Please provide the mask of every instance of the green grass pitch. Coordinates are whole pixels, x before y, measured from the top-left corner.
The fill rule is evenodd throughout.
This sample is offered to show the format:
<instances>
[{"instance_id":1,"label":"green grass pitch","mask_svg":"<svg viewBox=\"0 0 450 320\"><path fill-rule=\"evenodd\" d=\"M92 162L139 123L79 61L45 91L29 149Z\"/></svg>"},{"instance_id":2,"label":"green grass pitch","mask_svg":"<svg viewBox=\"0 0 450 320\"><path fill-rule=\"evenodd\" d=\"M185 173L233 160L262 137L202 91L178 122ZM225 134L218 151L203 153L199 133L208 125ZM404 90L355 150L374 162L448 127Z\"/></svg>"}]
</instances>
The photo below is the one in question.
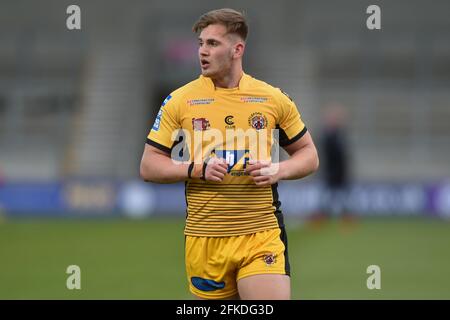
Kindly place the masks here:
<instances>
[{"instance_id":1,"label":"green grass pitch","mask_svg":"<svg viewBox=\"0 0 450 320\"><path fill-rule=\"evenodd\" d=\"M3 220L0 224L0 299L191 299L187 286L184 267L184 251L183 220L154 218L143 220L112 219L106 220L45 219L35 220ZM292 275L292 299L450 299L450 223L442 220L414 218L367 218L347 225L339 221L325 222L319 225L304 224L294 219L287 219L287 227ZM70 265L78 265L81 269L81 290L67 290L66 285L66 268ZM378 265L381 269L381 290L369 290L365 284L369 275L365 272L369 265Z\"/></svg>"}]
</instances>

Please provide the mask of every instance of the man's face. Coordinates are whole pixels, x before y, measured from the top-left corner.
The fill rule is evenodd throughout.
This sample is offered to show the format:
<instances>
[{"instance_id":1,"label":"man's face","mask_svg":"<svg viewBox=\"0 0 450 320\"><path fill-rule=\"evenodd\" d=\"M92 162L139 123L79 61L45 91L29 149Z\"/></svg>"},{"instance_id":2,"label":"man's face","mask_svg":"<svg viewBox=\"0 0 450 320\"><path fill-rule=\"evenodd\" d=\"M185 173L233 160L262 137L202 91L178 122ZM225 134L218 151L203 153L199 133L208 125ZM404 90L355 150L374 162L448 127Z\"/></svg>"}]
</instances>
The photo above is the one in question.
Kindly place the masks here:
<instances>
[{"instance_id":1,"label":"man's face","mask_svg":"<svg viewBox=\"0 0 450 320\"><path fill-rule=\"evenodd\" d=\"M235 48L238 41L236 35L228 34L227 33L226 27L220 24L212 24L202 30L199 36L199 50L198 50L202 74L204 76L214 78L219 78L227 75L230 71L235 55Z\"/></svg>"}]
</instances>

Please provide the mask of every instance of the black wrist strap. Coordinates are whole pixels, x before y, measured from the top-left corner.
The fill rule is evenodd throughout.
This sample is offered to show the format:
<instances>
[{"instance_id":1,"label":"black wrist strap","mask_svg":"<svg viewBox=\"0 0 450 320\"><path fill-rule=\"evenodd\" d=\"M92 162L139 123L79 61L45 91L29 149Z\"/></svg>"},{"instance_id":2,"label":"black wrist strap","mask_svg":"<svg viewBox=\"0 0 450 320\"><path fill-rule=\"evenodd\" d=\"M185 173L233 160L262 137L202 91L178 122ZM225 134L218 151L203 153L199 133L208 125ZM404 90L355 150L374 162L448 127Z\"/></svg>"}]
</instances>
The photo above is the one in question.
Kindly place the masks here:
<instances>
[{"instance_id":1,"label":"black wrist strap","mask_svg":"<svg viewBox=\"0 0 450 320\"><path fill-rule=\"evenodd\" d=\"M205 175L207 166L207 162L206 160L203 164L202 169L202 176L200 178L201 180L205 180ZM188 178L191 179L192 177L192 172L194 168L194 162L191 162L188 168Z\"/></svg>"},{"instance_id":2,"label":"black wrist strap","mask_svg":"<svg viewBox=\"0 0 450 320\"><path fill-rule=\"evenodd\" d=\"M206 180L205 178L205 174L207 166L207 162L205 161L203 164L202 171L202 175L200 179L202 180Z\"/></svg>"},{"instance_id":3,"label":"black wrist strap","mask_svg":"<svg viewBox=\"0 0 450 320\"><path fill-rule=\"evenodd\" d=\"M194 167L194 162L191 162L188 168L188 178L191 179L192 177L191 178L192 171Z\"/></svg>"}]
</instances>

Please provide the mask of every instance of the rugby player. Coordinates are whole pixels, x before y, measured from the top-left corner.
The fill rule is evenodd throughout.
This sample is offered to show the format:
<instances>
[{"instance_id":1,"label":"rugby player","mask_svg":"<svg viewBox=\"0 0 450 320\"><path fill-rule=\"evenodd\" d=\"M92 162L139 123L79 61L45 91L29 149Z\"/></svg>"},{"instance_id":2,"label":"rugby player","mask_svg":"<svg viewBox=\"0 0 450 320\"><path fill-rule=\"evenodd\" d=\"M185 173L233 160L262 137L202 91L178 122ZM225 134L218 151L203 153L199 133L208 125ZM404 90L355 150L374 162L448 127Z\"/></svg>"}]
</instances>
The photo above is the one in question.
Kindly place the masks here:
<instances>
[{"instance_id":1,"label":"rugby player","mask_svg":"<svg viewBox=\"0 0 450 320\"><path fill-rule=\"evenodd\" d=\"M163 102L147 140L140 167L141 177L146 181L161 183L185 182L186 205L185 244L185 264L189 288L195 297L202 299L290 299L290 270L287 238L276 184L281 180L299 179L309 175L318 169L319 162L316 148L295 104L283 91L253 77L243 71L242 62L246 46L248 27L244 14L231 9L219 9L203 14L193 26L193 30L198 36L198 56L201 68L201 75L191 82L170 93ZM278 133L277 143L287 151L289 159L279 162L273 161L270 153L275 142L273 131ZM239 145L236 141L243 137L245 141ZM256 139L251 138L252 131L258 135Z\"/></svg>"}]
</instances>

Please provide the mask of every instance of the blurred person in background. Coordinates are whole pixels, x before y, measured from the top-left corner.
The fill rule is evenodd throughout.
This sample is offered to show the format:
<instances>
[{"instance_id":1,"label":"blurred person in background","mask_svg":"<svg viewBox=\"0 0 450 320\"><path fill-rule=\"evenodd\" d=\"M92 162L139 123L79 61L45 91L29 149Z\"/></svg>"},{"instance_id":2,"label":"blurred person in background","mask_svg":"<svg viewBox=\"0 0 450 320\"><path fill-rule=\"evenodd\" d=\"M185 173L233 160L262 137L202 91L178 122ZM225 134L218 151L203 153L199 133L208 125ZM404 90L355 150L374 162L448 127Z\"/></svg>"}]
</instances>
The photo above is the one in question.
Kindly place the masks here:
<instances>
[{"instance_id":1,"label":"blurred person in background","mask_svg":"<svg viewBox=\"0 0 450 320\"><path fill-rule=\"evenodd\" d=\"M295 104L283 91L243 73L242 62L248 29L246 19L241 13L231 9L218 9L202 15L192 28L198 35L199 46L198 53L202 72L199 78L172 92L164 101L149 134L141 162L141 176L144 180L159 183L185 182L186 192L187 214L185 230L185 263L190 291L199 299L290 299L290 269L287 249L287 238L277 190L277 181L299 179L316 171L318 167L318 155L312 139L303 122ZM273 170L275 164L245 155L248 150L230 149L228 143L218 143L212 152L205 150L200 163L195 162L191 153L189 163L175 163L173 150L177 145L172 139L173 133L183 128L192 138L196 133L219 132L224 136L226 131L238 129L256 131L280 129L279 143L290 155L289 159L276 164L277 170ZM257 140L257 146L268 143Z\"/></svg>"},{"instance_id":2,"label":"blurred person in background","mask_svg":"<svg viewBox=\"0 0 450 320\"><path fill-rule=\"evenodd\" d=\"M324 191L321 203L321 211L318 216L319 221L325 218L340 218L345 222L352 221L352 216L349 211L348 199L348 195L351 177L350 174L350 159L349 148L347 140L346 115L346 111L342 104L334 103L330 103L325 107L323 117L323 123L324 127L320 139L320 153L322 161L322 165L321 169Z\"/></svg>"}]
</instances>

